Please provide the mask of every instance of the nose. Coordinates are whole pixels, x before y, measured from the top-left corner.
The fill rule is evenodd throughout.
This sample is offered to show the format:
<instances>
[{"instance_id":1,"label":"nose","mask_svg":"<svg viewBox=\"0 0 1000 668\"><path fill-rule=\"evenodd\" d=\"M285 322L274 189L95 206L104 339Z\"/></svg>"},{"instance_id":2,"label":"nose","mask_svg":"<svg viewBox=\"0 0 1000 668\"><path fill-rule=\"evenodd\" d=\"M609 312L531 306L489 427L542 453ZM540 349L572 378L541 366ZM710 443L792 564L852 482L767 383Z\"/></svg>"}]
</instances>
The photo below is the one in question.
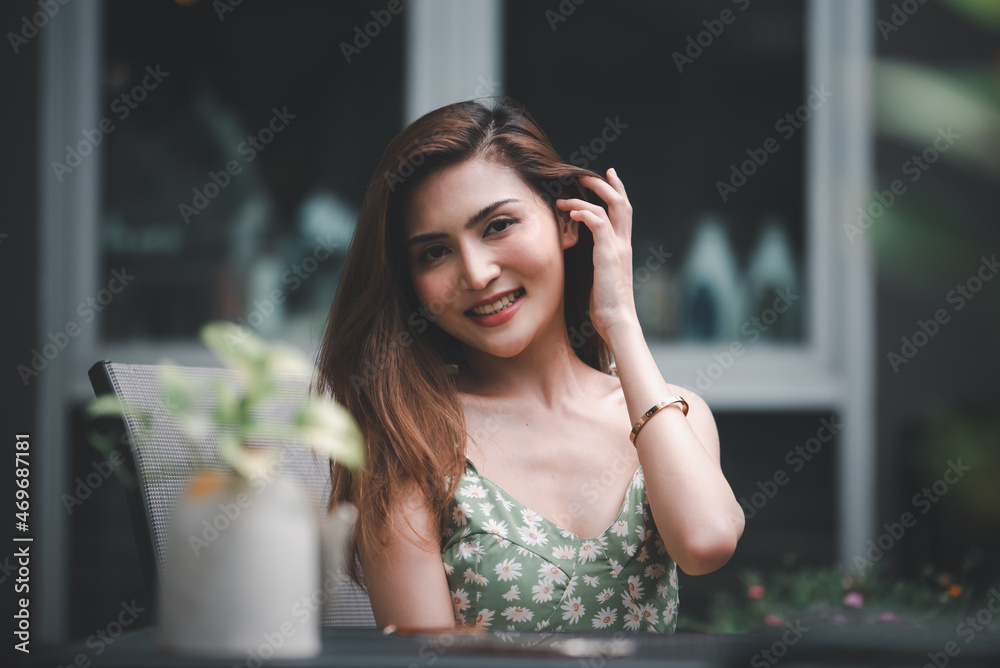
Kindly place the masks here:
<instances>
[{"instance_id":1,"label":"nose","mask_svg":"<svg viewBox=\"0 0 1000 668\"><path fill-rule=\"evenodd\" d=\"M493 253L488 248L478 247L467 247L462 249L462 273L461 282L466 289L475 291L484 289L495 279L500 275L500 268Z\"/></svg>"}]
</instances>

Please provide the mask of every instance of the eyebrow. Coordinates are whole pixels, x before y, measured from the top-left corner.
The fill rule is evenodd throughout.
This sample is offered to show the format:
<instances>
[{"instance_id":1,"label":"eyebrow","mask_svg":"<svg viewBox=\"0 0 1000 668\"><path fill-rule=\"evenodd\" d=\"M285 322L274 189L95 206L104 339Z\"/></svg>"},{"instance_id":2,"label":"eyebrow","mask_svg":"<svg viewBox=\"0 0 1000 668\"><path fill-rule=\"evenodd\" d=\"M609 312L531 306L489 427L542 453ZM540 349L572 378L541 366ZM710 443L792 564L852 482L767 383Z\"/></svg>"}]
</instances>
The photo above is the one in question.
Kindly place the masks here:
<instances>
[{"instance_id":1,"label":"eyebrow","mask_svg":"<svg viewBox=\"0 0 1000 668\"><path fill-rule=\"evenodd\" d=\"M488 216L501 206L518 200L514 198L503 199L483 207L480 211L471 216L465 224L464 229L469 229ZM448 234L444 232L433 232L416 235L410 238L406 244L408 248L418 243L448 237Z\"/></svg>"}]
</instances>

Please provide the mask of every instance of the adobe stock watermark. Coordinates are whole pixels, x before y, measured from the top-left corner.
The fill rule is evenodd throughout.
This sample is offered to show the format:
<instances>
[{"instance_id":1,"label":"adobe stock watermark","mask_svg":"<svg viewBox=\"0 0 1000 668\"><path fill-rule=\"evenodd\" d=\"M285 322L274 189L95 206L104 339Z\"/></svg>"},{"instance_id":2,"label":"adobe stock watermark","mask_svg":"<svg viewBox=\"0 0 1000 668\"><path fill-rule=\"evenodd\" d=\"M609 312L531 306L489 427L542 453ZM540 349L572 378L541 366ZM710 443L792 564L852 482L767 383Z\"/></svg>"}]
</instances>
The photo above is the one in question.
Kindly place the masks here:
<instances>
[{"instance_id":1,"label":"adobe stock watermark","mask_svg":"<svg viewBox=\"0 0 1000 668\"><path fill-rule=\"evenodd\" d=\"M96 490L124 464L125 460L122 454L116 450L112 450L105 459L91 462L92 471L87 473L85 477L79 477L75 479L76 485L72 495L64 492L60 498L68 514L72 515L77 506L82 506L84 501L90 498Z\"/></svg>"},{"instance_id":2,"label":"adobe stock watermark","mask_svg":"<svg viewBox=\"0 0 1000 668\"><path fill-rule=\"evenodd\" d=\"M299 262L294 263L282 273L281 278L282 288L273 288L269 294L262 300L255 299L252 303L253 308L245 317L241 316L236 318L236 322L246 329L258 329L276 312L277 306L282 305L290 295L300 288L318 269L322 263L327 261L332 255L334 250L342 247L343 243L340 239L334 239L330 234L323 239L318 239L311 255L307 256Z\"/></svg>"},{"instance_id":3,"label":"adobe stock watermark","mask_svg":"<svg viewBox=\"0 0 1000 668\"><path fill-rule=\"evenodd\" d=\"M17 33L10 31L6 35L15 54L18 54L21 48L29 43L39 32L43 28L59 13L60 7L68 4L71 0L38 0L37 4L40 10L29 17L23 16L20 25L20 29Z\"/></svg>"},{"instance_id":4,"label":"adobe stock watermark","mask_svg":"<svg viewBox=\"0 0 1000 668\"><path fill-rule=\"evenodd\" d=\"M620 116L616 116L613 120L609 117L604 118L604 126L595 137L585 144L581 144L570 156L569 161L573 165L586 169L603 153L607 150L608 145L616 141L629 125L620 121ZM544 200L550 206L559 198L565 188L576 182L576 177L566 176L544 182L542 186L546 193Z\"/></svg>"},{"instance_id":5,"label":"adobe stock watermark","mask_svg":"<svg viewBox=\"0 0 1000 668\"><path fill-rule=\"evenodd\" d=\"M792 290L791 285L775 291L775 298L771 306L763 310L759 316L753 316L742 324L740 328L740 334L748 339L748 343L754 343L772 326L778 321L779 317L788 311L801 297ZM701 390L707 390L727 371L735 364L737 359L746 353L746 349L741 341L737 340L730 343L727 350L711 354L715 361L710 363L704 368L699 368L696 374L695 385Z\"/></svg>"},{"instance_id":6,"label":"adobe stock watermark","mask_svg":"<svg viewBox=\"0 0 1000 668\"><path fill-rule=\"evenodd\" d=\"M855 555L852 560L859 574L863 575L888 553L906 535L906 530L916 525L919 517L910 511L904 511L896 521L883 523L884 532L875 539L869 539L865 555ZM940 478L928 487L924 487L912 497L911 504L915 510L919 510L920 516L924 515L949 492L953 485L957 484L972 467L961 464L961 457L955 461L947 460L947 467Z\"/></svg>"},{"instance_id":7,"label":"adobe stock watermark","mask_svg":"<svg viewBox=\"0 0 1000 668\"><path fill-rule=\"evenodd\" d=\"M750 664L755 668L765 668L775 664L788 653L790 647L795 645L811 629L802 625L800 621L784 622L786 629L780 638L776 640L768 647L764 648L750 659Z\"/></svg>"},{"instance_id":8,"label":"adobe stock watermark","mask_svg":"<svg viewBox=\"0 0 1000 668\"><path fill-rule=\"evenodd\" d=\"M66 144L66 153L64 162L54 161L50 164L57 179L61 183L66 175L71 173L82 164L85 158L93 153L106 137L113 133L117 127L110 116L105 116L98 122L97 127L91 130L86 129L82 131L83 138L74 145ZM116 98L110 105L109 109L120 122L125 121L131 114L171 73L162 71L158 63L155 67L147 66L141 82Z\"/></svg>"},{"instance_id":9,"label":"adobe stock watermark","mask_svg":"<svg viewBox=\"0 0 1000 668\"><path fill-rule=\"evenodd\" d=\"M555 31L560 23L567 21L569 17L576 11L576 8L583 4L587 0L561 0L555 10L546 10L544 15L551 30Z\"/></svg>"},{"instance_id":10,"label":"adobe stock watermark","mask_svg":"<svg viewBox=\"0 0 1000 668\"><path fill-rule=\"evenodd\" d=\"M37 348L31 348L29 361L18 365L16 369L24 385L28 386L31 380L39 375L69 344L71 339L76 337L83 331L76 319L69 319L59 331L47 333L48 342L42 345L40 352ZM83 324L88 324L113 301L115 295L120 294L136 277L127 273L127 269L123 267L119 270L114 270L106 288L100 290L97 294L82 301L77 306L76 313L81 317Z\"/></svg>"},{"instance_id":11,"label":"adobe stock watermark","mask_svg":"<svg viewBox=\"0 0 1000 668\"><path fill-rule=\"evenodd\" d=\"M280 456L271 460L262 474L254 474L247 480L253 493L240 492L230 501L220 502L217 506L218 511L212 517L202 519L200 534L188 534L188 542L195 556L199 557L204 550L218 540L220 536L242 516L243 512L252 506L254 500L285 470L291 449L286 448L281 451Z\"/></svg>"},{"instance_id":12,"label":"adobe stock watermark","mask_svg":"<svg viewBox=\"0 0 1000 668\"><path fill-rule=\"evenodd\" d=\"M759 148L749 148L745 151L749 158L738 165L731 163L728 181L717 180L716 187L723 202L727 202L728 198L739 190L761 168L768 162L770 156L778 152L781 146L778 140L773 137L768 137ZM809 95L804 103L792 111L787 113L775 122L774 128L781 136L783 140L788 141L812 118L814 112L819 110L834 93L826 89L825 84L811 86Z\"/></svg>"},{"instance_id":13,"label":"adobe stock watermark","mask_svg":"<svg viewBox=\"0 0 1000 668\"><path fill-rule=\"evenodd\" d=\"M354 27L352 43L341 41L339 46L348 64L368 46L370 45L372 40L378 37L384 29L388 27L394 17L404 10L402 0L389 0L385 9L369 11L374 20L369 21L362 26L358 25Z\"/></svg>"},{"instance_id":14,"label":"adobe stock watermark","mask_svg":"<svg viewBox=\"0 0 1000 668\"><path fill-rule=\"evenodd\" d=\"M792 472L798 473L823 450L823 446L831 442L836 435L844 428L844 424L838 421L836 416L831 415L829 419L825 417L820 420L821 425L814 436L807 439L805 443L796 445L785 454L784 460L791 468ZM771 500L776 496L780 488L787 484L791 480L788 474L784 469L779 467L769 479L755 482L758 491L751 493L748 500L744 495L739 498L739 503L747 520L751 519Z\"/></svg>"},{"instance_id":15,"label":"adobe stock watermark","mask_svg":"<svg viewBox=\"0 0 1000 668\"><path fill-rule=\"evenodd\" d=\"M1000 614L1000 591L995 587L989 591L990 596L984 607L979 609L974 615L969 615L956 626L955 632L967 645L973 641L978 634L984 631L993 623L994 615ZM924 664L922 668L946 668L954 657L958 656L962 652L962 647L952 639L945 643L942 651L927 652L930 661Z\"/></svg>"},{"instance_id":16,"label":"adobe stock watermark","mask_svg":"<svg viewBox=\"0 0 1000 668\"><path fill-rule=\"evenodd\" d=\"M301 629L306 627L312 617L317 614L321 614L328 599L336 594L340 585L340 571L328 568L319 587L293 604L284 620L271 632L261 633L261 642L255 647L251 646L246 649L247 655L242 665L248 668L261 668L267 660L272 658L277 650ZM233 668L240 668L240 664L233 664Z\"/></svg>"},{"instance_id":17,"label":"adobe stock watermark","mask_svg":"<svg viewBox=\"0 0 1000 668\"><path fill-rule=\"evenodd\" d=\"M736 20L736 14L729 8L721 10L717 19L707 20L702 21L705 30L699 32L695 35L689 35L686 40L686 45L684 52L676 51L672 52L672 59L679 73L683 73L685 66L692 65L704 52L708 48L722 35L727 25L731 25ZM750 0L731 0L733 4L737 5L741 11L745 11L750 5Z\"/></svg>"},{"instance_id":18,"label":"adobe stock watermark","mask_svg":"<svg viewBox=\"0 0 1000 668\"><path fill-rule=\"evenodd\" d=\"M868 229L907 191L908 186L903 180L898 178L893 180L886 190L873 192L871 200L865 208L857 207L858 216L855 224L848 222L843 225L844 232L851 244ZM938 136L921 153L912 155L901 167L901 172L909 177L909 182L914 184L940 158L941 154L947 152L962 135L954 131L949 125L947 129L937 128Z\"/></svg>"},{"instance_id":19,"label":"adobe stock watermark","mask_svg":"<svg viewBox=\"0 0 1000 668\"><path fill-rule=\"evenodd\" d=\"M900 350L887 352L887 359L894 372L898 373L902 366L909 363L929 342L952 317L947 308L938 308L929 320L917 320L917 327L909 337L902 335ZM945 295L946 302L953 305L956 312L962 309L1000 270L1000 266L994 253L991 258L981 256L981 264L975 273L965 281L957 285Z\"/></svg>"},{"instance_id":20,"label":"adobe stock watermark","mask_svg":"<svg viewBox=\"0 0 1000 668\"><path fill-rule=\"evenodd\" d=\"M236 8L242 4L243 0L213 0L212 5L220 22L224 22L227 14L233 12Z\"/></svg>"},{"instance_id":21,"label":"adobe stock watermark","mask_svg":"<svg viewBox=\"0 0 1000 668\"><path fill-rule=\"evenodd\" d=\"M876 21L876 25L884 41L888 41L892 33L899 30L902 26L906 24L910 18L927 0L904 0L900 3L894 3L888 20L880 18Z\"/></svg>"},{"instance_id":22,"label":"adobe stock watermark","mask_svg":"<svg viewBox=\"0 0 1000 668\"><path fill-rule=\"evenodd\" d=\"M419 139L411 144L411 148L415 149L413 154L408 157L400 156L397 169L383 173L383 177L389 185L389 191L394 193L396 189L415 173L416 168L424 164L426 157L422 151L416 149L420 149L424 146L435 142L438 136L447 133L444 129L438 128L427 138ZM481 75L477 78L477 84L472 94L471 98L487 97L495 95L497 91L501 89L502 83L493 80L492 76L485 77Z\"/></svg>"},{"instance_id":23,"label":"adobe stock watermark","mask_svg":"<svg viewBox=\"0 0 1000 668\"><path fill-rule=\"evenodd\" d=\"M110 621L102 628L97 629L85 640L85 646L91 651L78 653L66 666L78 666L83 667L91 665L92 657L100 656L133 624L139 619L140 613L145 612L145 608L139 607L134 598L131 602L121 601L121 609L115 618Z\"/></svg>"},{"instance_id":24,"label":"adobe stock watermark","mask_svg":"<svg viewBox=\"0 0 1000 668\"><path fill-rule=\"evenodd\" d=\"M209 180L200 188L192 188L193 196L190 204L182 202L178 207L179 212L186 225L191 222L192 217L200 215L219 194L231 183L233 178L243 172L243 165L234 159L228 161L224 167L217 172L210 170L208 174ZM243 157L244 164L250 164L297 116L288 112L286 105L281 110L272 107L272 115L267 124L236 147L236 153Z\"/></svg>"}]
</instances>

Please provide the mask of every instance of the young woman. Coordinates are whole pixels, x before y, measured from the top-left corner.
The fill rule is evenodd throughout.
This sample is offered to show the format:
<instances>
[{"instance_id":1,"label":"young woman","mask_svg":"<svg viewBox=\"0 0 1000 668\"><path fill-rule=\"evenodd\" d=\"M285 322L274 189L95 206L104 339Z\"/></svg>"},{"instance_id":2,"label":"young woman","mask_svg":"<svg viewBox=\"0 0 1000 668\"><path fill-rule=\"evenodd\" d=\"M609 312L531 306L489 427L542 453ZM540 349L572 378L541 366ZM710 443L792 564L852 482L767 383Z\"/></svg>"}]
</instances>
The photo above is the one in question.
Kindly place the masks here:
<instances>
[{"instance_id":1,"label":"young woman","mask_svg":"<svg viewBox=\"0 0 1000 668\"><path fill-rule=\"evenodd\" d=\"M635 630L672 631L676 625L678 565L689 576L715 571L729 560L744 528L744 515L720 469L718 436L710 408L694 392L665 383L642 336L632 292L631 208L622 180L609 168L606 178L563 162L527 112L507 98L489 108L473 101L448 105L419 118L390 143L370 183L330 315L318 367L319 387L341 401L356 417L369 445L367 469L359 474L334 467L331 504L347 499L359 507L351 575L369 594L377 625L428 629L472 625L490 629Z\"/></svg>"}]
</instances>

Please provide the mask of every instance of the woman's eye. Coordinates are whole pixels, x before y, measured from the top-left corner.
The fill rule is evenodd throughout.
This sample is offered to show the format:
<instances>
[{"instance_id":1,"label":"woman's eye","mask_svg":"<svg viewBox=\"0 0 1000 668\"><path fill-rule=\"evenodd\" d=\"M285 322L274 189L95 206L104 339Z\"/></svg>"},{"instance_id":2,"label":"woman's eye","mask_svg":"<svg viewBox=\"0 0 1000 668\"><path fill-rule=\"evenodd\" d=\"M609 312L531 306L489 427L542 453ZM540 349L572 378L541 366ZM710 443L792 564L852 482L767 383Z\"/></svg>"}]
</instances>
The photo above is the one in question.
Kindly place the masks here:
<instances>
[{"instance_id":1,"label":"woman's eye","mask_svg":"<svg viewBox=\"0 0 1000 668\"><path fill-rule=\"evenodd\" d=\"M432 246L423 251L419 256L418 260L423 263L433 262L443 256L447 249L442 246Z\"/></svg>"},{"instance_id":2,"label":"woman's eye","mask_svg":"<svg viewBox=\"0 0 1000 668\"><path fill-rule=\"evenodd\" d=\"M517 222L517 220L513 218L500 218L502 219L497 219L491 222L487 228L487 231L493 230L496 234L504 231Z\"/></svg>"}]
</instances>

